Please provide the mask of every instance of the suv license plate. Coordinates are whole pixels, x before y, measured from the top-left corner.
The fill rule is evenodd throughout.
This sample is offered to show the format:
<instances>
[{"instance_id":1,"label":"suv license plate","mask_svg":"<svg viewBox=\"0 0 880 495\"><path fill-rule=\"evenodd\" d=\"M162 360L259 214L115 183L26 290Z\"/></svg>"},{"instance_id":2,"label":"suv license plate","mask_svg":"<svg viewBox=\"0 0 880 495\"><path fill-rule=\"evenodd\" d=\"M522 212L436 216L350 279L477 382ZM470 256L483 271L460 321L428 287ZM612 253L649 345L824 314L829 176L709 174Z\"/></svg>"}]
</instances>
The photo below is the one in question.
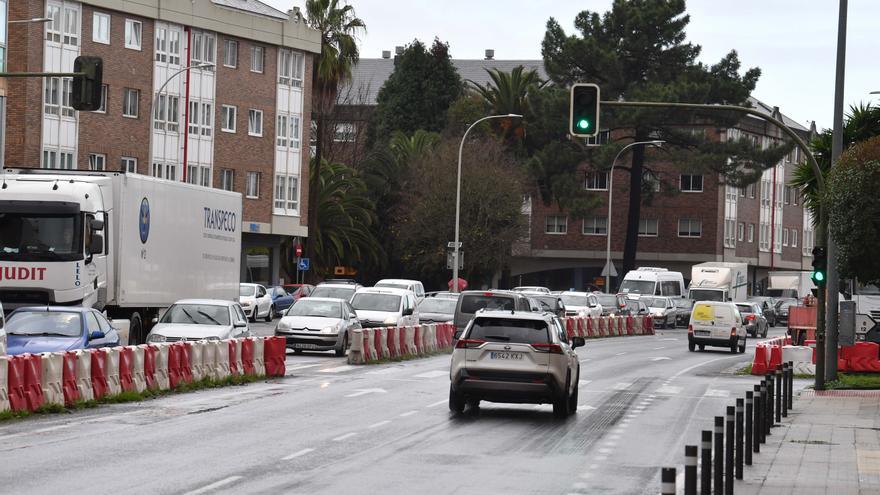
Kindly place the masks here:
<instances>
[{"instance_id":1,"label":"suv license plate","mask_svg":"<svg viewBox=\"0 0 880 495\"><path fill-rule=\"evenodd\" d=\"M312 343L294 343L293 346L294 348L307 349L313 349L317 348L317 345Z\"/></svg>"},{"instance_id":2,"label":"suv license plate","mask_svg":"<svg viewBox=\"0 0 880 495\"><path fill-rule=\"evenodd\" d=\"M524 358L523 353L515 352L490 352L490 359L507 360L523 360Z\"/></svg>"}]
</instances>

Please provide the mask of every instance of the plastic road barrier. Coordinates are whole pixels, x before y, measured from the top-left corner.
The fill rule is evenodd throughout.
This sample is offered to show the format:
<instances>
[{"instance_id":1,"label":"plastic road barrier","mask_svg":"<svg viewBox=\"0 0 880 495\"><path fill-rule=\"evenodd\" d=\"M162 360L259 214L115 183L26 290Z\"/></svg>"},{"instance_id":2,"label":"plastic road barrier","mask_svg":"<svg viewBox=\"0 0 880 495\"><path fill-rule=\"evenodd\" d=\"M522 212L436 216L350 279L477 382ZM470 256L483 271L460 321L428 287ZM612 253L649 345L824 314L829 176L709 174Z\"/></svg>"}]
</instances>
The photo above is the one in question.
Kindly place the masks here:
<instances>
[{"instance_id":1,"label":"plastic road barrier","mask_svg":"<svg viewBox=\"0 0 880 495\"><path fill-rule=\"evenodd\" d=\"M243 371L241 359L241 342L237 339L233 339L229 341L230 367L230 373L233 375L240 375L244 374Z\"/></svg>"},{"instance_id":2,"label":"plastic road barrier","mask_svg":"<svg viewBox=\"0 0 880 495\"><path fill-rule=\"evenodd\" d=\"M229 347L226 342L216 341L212 341L211 344L214 349L215 363L215 379L224 379L231 375L229 355Z\"/></svg>"},{"instance_id":3,"label":"plastic road barrier","mask_svg":"<svg viewBox=\"0 0 880 495\"><path fill-rule=\"evenodd\" d=\"M62 386L64 398L64 404L71 407L79 398L79 393L77 385L77 356L76 352L67 351L63 355Z\"/></svg>"},{"instance_id":4,"label":"plastic road barrier","mask_svg":"<svg viewBox=\"0 0 880 495\"><path fill-rule=\"evenodd\" d=\"M285 359L286 361L286 339L283 337L267 337L264 341L264 357L266 370L265 371L266 376L279 377L283 377L286 372Z\"/></svg>"},{"instance_id":5,"label":"plastic road barrier","mask_svg":"<svg viewBox=\"0 0 880 495\"><path fill-rule=\"evenodd\" d=\"M146 390L147 384L145 370L145 349L141 346L129 346L132 350L132 379L133 389L137 392L142 392Z\"/></svg>"},{"instance_id":6,"label":"plastic road barrier","mask_svg":"<svg viewBox=\"0 0 880 495\"><path fill-rule=\"evenodd\" d=\"M91 377L91 353L85 350L74 351L76 358L76 375L78 394L80 399L84 401L89 401L95 398L92 386Z\"/></svg>"},{"instance_id":7,"label":"plastic road barrier","mask_svg":"<svg viewBox=\"0 0 880 495\"><path fill-rule=\"evenodd\" d=\"M126 346L119 349L119 365L118 367L120 387L122 391L131 391L135 390L133 375L134 347L130 346Z\"/></svg>"},{"instance_id":8,"label":"plastic road barrier","mask_svg":"<svg viewBox=\"0 0 880 495\"><path fill-rule=\"evenodd\" d=\"M7 391L11 411L23 411L27 409L24 378L24 361L21 356L11 356L8 358Z\"/></svg>"},{"instance_id":9,"label":"plastic road barrier","mask_svg":"<svg viewBox=\"0 0 880 495\"><path fill-rule=\"evenodd\" d=\"M254 370L256 375L261 376L265 375L264 344L264 338L256 338L254 341Z\"/></svg>"},{"instance_id":10,"label":"plastic road barrier","mask_svg":"<svg viewBox=\"0 0 880 495\"><path fill-rule=\"evenodd\" d=\"M182 382L181 361L181 356L183 349L180 343L174 343L162 347L167 348L168 364L168 377L169 383L168 388L174 389Z\"/></svg>"},{"instance_id":11,"label":"plastic road barrier","mask_svg":"<svg viewBox=\"0 0 880 495\"><path fill-rule=\"evenodd\" d=\"M44 397L42 387L42 373L41 356L36 354L25 354L19 357L24 358L24 388L26 403L28 410L34 411L44 404Z\"/></svg>"},{"instance_id":12,"label":"plastic road barrier","mask_svg":"<svg viewBox=\"0 0 880 495\"><path fill-rule=\"evenodd\" d=\"M374 329L375 346L377 353L378 359L388 358L389 354L387 346L387 328L383 327Z\"/></svg>"},{"instance_id":13,"label":"plastic road barrier","mask_svg":"<svg viewBox=\"0 0 880 495\"><path fill-rule=\"evenodd\" d=\"M202 341L200 343L202 347L202 370L201 374L202 378L217 378L217 373L216 356L217 348L216 343L211 341Z\"/></svg>"},{"instance_id":14,"label":"plastic road barrier","mask_svg":"<svg viewBox=\"0 0 880 495\"><path fill-rule=\"evenodd\" d=\"M353 329L350 335L350 346L347 359L349 364L365 364L364 341L363 330L359 329Z\"/></svg>"},{"instance_id":15,"label":"plastic road barrier","mask_svg":"<svg viewBox=\"0 0 880 495\"><path fill-rule=\"evenodd\" d=\"M181 357L181 378L184 383L191 383L193 380L192 358L193 348L192 342L183 342L181 343L183 350Z\"/></svg>"},{"instance_id":16,"label":"plastic road barrier","mask_svg":"<svg viewBox=\"0 0 880 495\"><path fill-rule=\"evenodd\" d=\"M9 395L8 378L9 357L5 356L0 356L0 412L6 411L10 409Z\"/></svg>"},{"instance_id":17,"label":"plastic road barrier","mask_svg":"<svg viewBox=\"0 0 880 495\"><path fill-rule=\"evenodd\" d=\"M42 377L41 384L44 403L49 404L58 404L62 405L65 403L63 387L64 353L47 353L40 353L40 361L42 369Z\"/></svg>"},{"instance_id":18,"label":"plastic road barrier","mask_svg":"<svg viewBox=\"0 0 880 495\"><path fill-rule=\"evenodd\" d=\"M139 346L144 350L144 374L146 387L150 389L157 389L159 388L156 376L156 355L158 350L157 345L149 344Z\"/></svg>"},{"instance_id":19,"label":"plastic road barrier","mask_svg":"<svg viewBox=\"0 0 880 495\"><path fill-rule=\"evenodd\" d=\"M106 372L108 387L108 395L117 395L122 391L119 373L119 359L120 347L102 348L100 351L106 353Z\"/></svg>"},{"instance_id":20,"label":"plastic road barrier","mask_svg":"<svg viewBox=\"0 0 880 495\"><path fill-rule=\"evenodd\" d=\"M203 341L197 341L192 343L190 350L190 363L192 378L195 381L200 381L206 376L205 373L204 361L205 347L206 343Z\"/></svg>"},{"instance_id":21,"label":"plastic road barrier","mask_svg":"<svg viewBox=\"0 0 880 495\"><path fill-rule=\"evenodd\" d=\"M366 329L362 329L362 346L363 356L364 362L376 361L376 352L374 348L374 336L373 329L368 328Z\"/></svg>"},{"instance_id":22,"label":"plastic road barrier","mask_svg":"<svg viewBox=\"0 0 880 495\"><path fill-rule=\"evenodd\" d=\"M99 349L93 349L86 352L90 355L91 363L91 381L94 399L100 399L108 393L109 386L107 381L106 362L106 354Z\"/></svg>"},{"instance_id":23,"label":"plastic road barrier","mask_svg":"<svg viewBox=\"0 0 880 495\"><path fill-rule=\"evenodd\" d=\"M387 331L386 340L386 346L388 350L389 357L393 358L397 358L401 355L398 350L399 340L399 327L388 327Z\"/></svg>"},{"instance_id":24,"label":"plastic road barrier","mask_svg":"<svg viewBox=\"0 0 880 495\"><path fill-rule=\"evenodd\" d=\"M241 340L241 355L242 371L244 375L255 375L254 364L254 338L246 338Z\"/></svg>"}]
</instances>

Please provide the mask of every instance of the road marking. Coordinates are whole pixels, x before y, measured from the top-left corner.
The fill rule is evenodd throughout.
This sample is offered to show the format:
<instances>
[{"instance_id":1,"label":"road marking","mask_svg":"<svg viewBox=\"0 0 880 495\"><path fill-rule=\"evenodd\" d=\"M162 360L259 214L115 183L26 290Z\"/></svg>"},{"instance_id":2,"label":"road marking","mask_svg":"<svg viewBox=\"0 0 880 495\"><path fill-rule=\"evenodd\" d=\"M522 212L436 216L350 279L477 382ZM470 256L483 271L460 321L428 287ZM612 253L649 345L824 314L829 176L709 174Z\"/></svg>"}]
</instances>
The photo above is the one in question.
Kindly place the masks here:
<instances>
[{"instance_id":1,"label":"road marking","mask_svg":"<svg viewBox=\"0 0 880 495\"><path fill-rule=\"evenodd\" d=\"M366 372L366 374L373 375L383 375L395 373L402 371L402 369L400 368L396 368L390 367L392 368L385 368L377 370Z\"/></svg>"},{"instance_id":2,"label":"road marking","mask_svg":"<svg viewBox=\"0 0 880 495\"><path fill-rule=\"evenodd\" d=\"M666 385L663 385L654 392L661 394L675 395L680 393L683 389L683 387Z\"/></svg>"},{"instance_id":3,"label":"road marking","mask_svg":"<svg viewBox=\"0 0 880 495\"><path fill-rule=\"evenodd\" d=\"M661 350L666 348L666 346L659 346L661 347L657 347L652 350Z\"/></svg>"},{"instance_id":4,"label":"road marking","mask_svg":"<svg viewBox=\"0 0 880 495\"><path fill-rule=\"evenodd\" d=\"M583 479L589 479L593 477L594 475L593 473L585 472L587 473L583 473L579 476Z\"/></svg>"},{"instance_id":5,"label":"road marking","mask_svg":"<svg viewBox=\"0 0 880 495\"><path fill-rule=\"evenodd\" d=\"M697 368L714 362L735 358L743 359L743 356L737 355L730 355L732 356L723 357L710 360L691 366L681 370L666 380L668 382L669 382L690 371Z\"/></svg>"},{"instance_id":6,"label":"road marking","mask_svg":"<svg viewBox=\"0 0 880 495\"><path fill-rule=\"evenodd\" d=\"M671 358L669 357L662 356L660 357L654 357L649 360L653 362L668 360L671 360Z\"/></svg>"},{"instance_id":7,"label":"road marking","mask_svg":"<svg viewBox=\"0 0 880 495\"><path fill-rule=\"evenodd\" d=\"M640 405L635 406L634 409L635 410L639 412L640 412L645 409L646 409L647 406L643 405L640 404Z\"/></svg>"},{"instance_id":8,"label":"road marking","mask_svg":"<svg viewBox=\"0 0 880 495\"><path fill-rule=\"evenodd\" d=\"M585 363L591 361L591 359L589 358L585 358L587 359L580 360L580 363Z\"/></svg>"},{"instance_id":9,"label":"road marking","mask_svg":"<svg viewBox=\"0 0 880 495\"><path fill-rule=\"evenodd\" d=\"M609 458L607 457L609 456L602 455L594 457L594 460L602 462L606 461Z\"/></svg>"},{"instance_id":10,"label":"road marking","mask_svg":"<svg viewBox=\"0 0 880 495\"><path fill-rule=\"evenodd\" d=\"M597 408L586 404L582 404L578 406L578 407L585 410L596 410Z\"/></svg>"},{"instance_id":11,"label":"road marking","mask_svg":"<svg viewBox=\"0 0 880 495\"><path fill-rule=\"evenodd\" d=\"M606 447L613 448L617 447L617 442L613 441L608 441L603 444Z\"/></svg>"},{"instance_id":12,"label":"road marking","mask_svg":"<svg viewBox=\"0 0 880 495\"><path fill-rule=\"evenodd\" d=\"M626 352L622 352L615 354L615 356L621 356L626 354Z\"/></svg>"},{"instance_id":13,"label":"road marking","mask_svg":"<svg viewBox=\"0 0 880 495\"><path fill-rule=\"evenodd\" d=\"M593 381L591 380L579 380L578 383L579 386L583 386L587 385Z\"/></svg>"},{"instance_id":14,"label":"road marking","mask_svg":"<svg viewBox=\"0 0 880 495\"><path fill-rule=\"evenodd\" d=\"M449 376L449 370L433 370L435 371L430 371L415 375L415 378L437 378L443 376Z\"/></svg>"},{"instance_id":15,"label":"road marking","mask_svg":"<svg viewBox=\"0 0 880 495\"><path fill-rule=\"evenodd\" d=\"M325 363L316 363L314 364L310 364L300 365L296 366L286 367L286 371L294 371L304 369L311 368L323 365Z\"/></svg>"},{"instance_id":16,"label":"road marking","mask_svg":"<svg viewBox=\"0 0 880 495\"><path fill-rule=\"evenodd\" d=\"M183 495L199 495L224 486L228 485L237 481L243 478L242 476L233 476L226 478L205 486L196 490L188 492Z\"/></svg>"},{"instance_id":17,"label":"road marking","mask_svg":"<svg viewBox=\"0 0 880 495\"><path fill-rule=\"evenodd\" d=\"M359 389L358 391L344 396L348 398L357 397L369 394L378 393L384 394L388 392L384 389L378 388L373 388L369 389Z\"/></svg>"},{"instance_id":18,"label":"road marking","mask_svg":"<svg viewBox=\"0 0 880 495\"><path fill-rule=\"evenodd\" d=\"M615 384L612 388L615 390L625 390L631 387L633 383L627 382L620 382Z\"/></svg>"},{"instance_id":19,"label":"road marking","mask_svg":"<svg viewBox=\"0 0 880 495\"><path fill-rule=\"evenodd\" d=\"M427 404L426 408L432 408L440 405L445 404L449 401L445 399L428 405Z\"/></svg>"},{"instance_id":20,"label":"road marking","mask_svg":"<svg viewBox=\"0 0 880 495\"><path fill-rule=\"evenodd\" d=\"M358 368L357 366L347 365L344 365L336 367L318 370L318 372L325 373L337 373L354 369Z\"/></svg>"},{"instance_id":21,"label":"road marking","mask_svg":"<svg viewBox=\"0 0 880 495\"><path fill-rule=\"evenodd\" d=\"M403 417L407 417L412 415L417 414L418 411L413 410L401 414L398 416Z\"/></svg>"},{"instance_id":22,"label":"road marking","mask_svg":"<svg viewBox=\"0 0 880 495\"><path fill-rule=\"evenodd\" d=\"M289 455L281 459L285 461L300 457L314 451L314 449L312 448L308 448L304 449Z\"/></svg>"},{"instance_id":23,"label":"road marking","mask_svg":"<svg viewBox=\"0 0 880 495\"><path fill-rule=\"evenodd\" d=\"M332 439L332 441L338 442L341 441L345 440L354 436L358 434L356 432L352 432Z\"/></svg>"},{"instance_id":24,"label":"road marking","mask_svg":"<svg viewBox=\"0 0 880 495\"><path fill-rule=\"evenodd\" d=\"M580 482L575 482L571 487L577 490L580 490L588 488L588 486L586 483Z\"/></svg>"},{"instance_id":25,"label":"road marking","mask_svg":"<svg viewBox=\"0 0 880 495\"><path fill-rule=\"evenodd\" d=\"M597 451L601 454L609 454L613 452L613 450L609 448L601 448Z\"/></svg>"},{"instance_id":26,"label":"road marking","mask_svg":"<svg viewBox=\"0 0 880 495\"><path fill-rule=\"evenodd\" d=\"M705 392L704 396L709 397L730 397L730 390L713 389L709 389Z\"/></svg>"},{"instance_id":27,"label":"road marking","mask_svg":"<svg viewBox=\"0 0 880 495\"><path fill-rule=\"evenodd\" d=\"M621 437L621 435L616 434L612 434L608 436L609 441L610 440L619 440Z\"/></svg>"},{"instance_id":28,"label":"road marking","mask_svg":"<svg viewBox=\"0 0 880 495\"><path fill-rule=\"evenodd\" d=\"M386 421L382 421L369 426L368 428L376 428L390 423L392 421L388 420L384 420Z\"/></svg>"},{"instance_id":29,"label":"road marking","mask_svg":"<svg viewBox=\"0 0 880 495\"><path fill-rule=\"evenodd\" d=\"M601 466L598 464L591 464L588 468L588 469L593 470L597 469Z\"/></svg>"}]
</instances>

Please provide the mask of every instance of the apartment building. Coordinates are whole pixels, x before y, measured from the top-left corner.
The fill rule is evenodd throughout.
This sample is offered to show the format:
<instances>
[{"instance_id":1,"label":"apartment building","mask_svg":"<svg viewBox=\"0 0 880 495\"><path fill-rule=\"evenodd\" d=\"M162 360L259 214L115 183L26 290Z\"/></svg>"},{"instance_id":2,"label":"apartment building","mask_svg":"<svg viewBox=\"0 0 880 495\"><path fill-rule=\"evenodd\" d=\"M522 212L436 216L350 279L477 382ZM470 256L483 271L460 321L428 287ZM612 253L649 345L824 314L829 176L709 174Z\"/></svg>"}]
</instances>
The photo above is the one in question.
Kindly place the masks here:
<instances>
[{"instance_id":1,"label":"apartment building","mask_svg":"<svg viewBox=\"0 0 880 495\"><path fill-rule=\"evenodd\" d=\"M85 0L0 0L0 8L8 2L9 19L46 19L42 22L10 23L5 51L8 71L71 72L76 55L93 55L103 58L102 108L94 112L79 112L70 107L70 78L9 79L6 100L4 166L89 170L119 170L240 192L243 196L242 243L242 281L274 283L289 275L282 272L284 249L307 236L307 212L309 150L301 135L310 127L311 75L313 57L320 52L320 33L307 27L297 8L284 13L256 0Z\"/></svg>"}]
</instances>

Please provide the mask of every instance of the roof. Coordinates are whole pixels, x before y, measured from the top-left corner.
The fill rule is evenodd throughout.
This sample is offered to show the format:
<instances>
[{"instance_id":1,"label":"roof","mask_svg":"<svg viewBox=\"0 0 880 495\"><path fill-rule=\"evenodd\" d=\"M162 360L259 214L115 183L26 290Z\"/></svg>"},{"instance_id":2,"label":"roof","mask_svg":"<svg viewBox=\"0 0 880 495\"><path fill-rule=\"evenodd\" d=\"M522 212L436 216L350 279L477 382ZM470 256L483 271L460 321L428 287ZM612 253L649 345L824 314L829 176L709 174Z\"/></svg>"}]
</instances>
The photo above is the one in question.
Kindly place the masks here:
<instances>
[{"instance_id":1,"label":"roof","mask_svg":"<svg viewBox=\"0 0 880 495\"><path fill-rule=\"evenodd\" d=\"M524 311L492 310L481 309L475 314L474 318L494 318L517 319L536 321L545 321L552 318L552 314L545 312Z\"/></svg>"},{"instance_id":2,"label":"roof","mask_svg":"<svg viewBox=\"0 0 880 495\"><path fill-rule=\"evenodd\" d=\"M281 20L288 20L288 15L272 7L257 0L211 0L214 4L254 14L270 17Z\"/></svg>"},{"instance_id":3,"label":"roof","mask_svg":"<svg viewBox=\"0 0 880 495\"><path fill-rule=\"evenodd\" d=\"M421 282L417 280L411 279L383 279L376 282L376 286L383 283L392 284L421 284Z\"/></svg>"},{"instance_id":4,"label":"roof","mask_svg":"<svg viewBox=\"0 0 880 495\"><path fill-rule=\"evenodd\" d=\"M367 59L362 58L352 69L350 84L345 88L340 90L340 103L360 105L376 105L379 91L394 70L394 59L373 58ZM544 67L542 60L507 60L453 59L452 63L463 80L472 81L483 86L491 82L487 69L498 69L507 73L520 65L529 70L536 70L542 80L549 79ZM747 100L758 111L769 116L773 116L773 107L751 96ZM793 129L808 132L809 128L782 114L782 119L784 123Z\"/></svg>"},{"instance_id":5,"label":"roof","mask_svg":"<svg viewBox=\"0 0 880 495\"><path fill-rule=\"evenodd\" d=\"M184 299L182 300L178 300L173 304L197 304L201 305L224 306L229 306L237 303L231 301L216 299Z\"/></svg>"},{"instance_id":6,"label":"roof","mask_svg":"<svg viewBox=\"0 0 880 495\"><path fill-rule=\"evenodd\" d=\"M366 293L379 294L383 294L396 295L401 296L409 294L414 294L413 290L388 287L364 287L357 290L357 294Z\"/></svg>"}]
</instances>

